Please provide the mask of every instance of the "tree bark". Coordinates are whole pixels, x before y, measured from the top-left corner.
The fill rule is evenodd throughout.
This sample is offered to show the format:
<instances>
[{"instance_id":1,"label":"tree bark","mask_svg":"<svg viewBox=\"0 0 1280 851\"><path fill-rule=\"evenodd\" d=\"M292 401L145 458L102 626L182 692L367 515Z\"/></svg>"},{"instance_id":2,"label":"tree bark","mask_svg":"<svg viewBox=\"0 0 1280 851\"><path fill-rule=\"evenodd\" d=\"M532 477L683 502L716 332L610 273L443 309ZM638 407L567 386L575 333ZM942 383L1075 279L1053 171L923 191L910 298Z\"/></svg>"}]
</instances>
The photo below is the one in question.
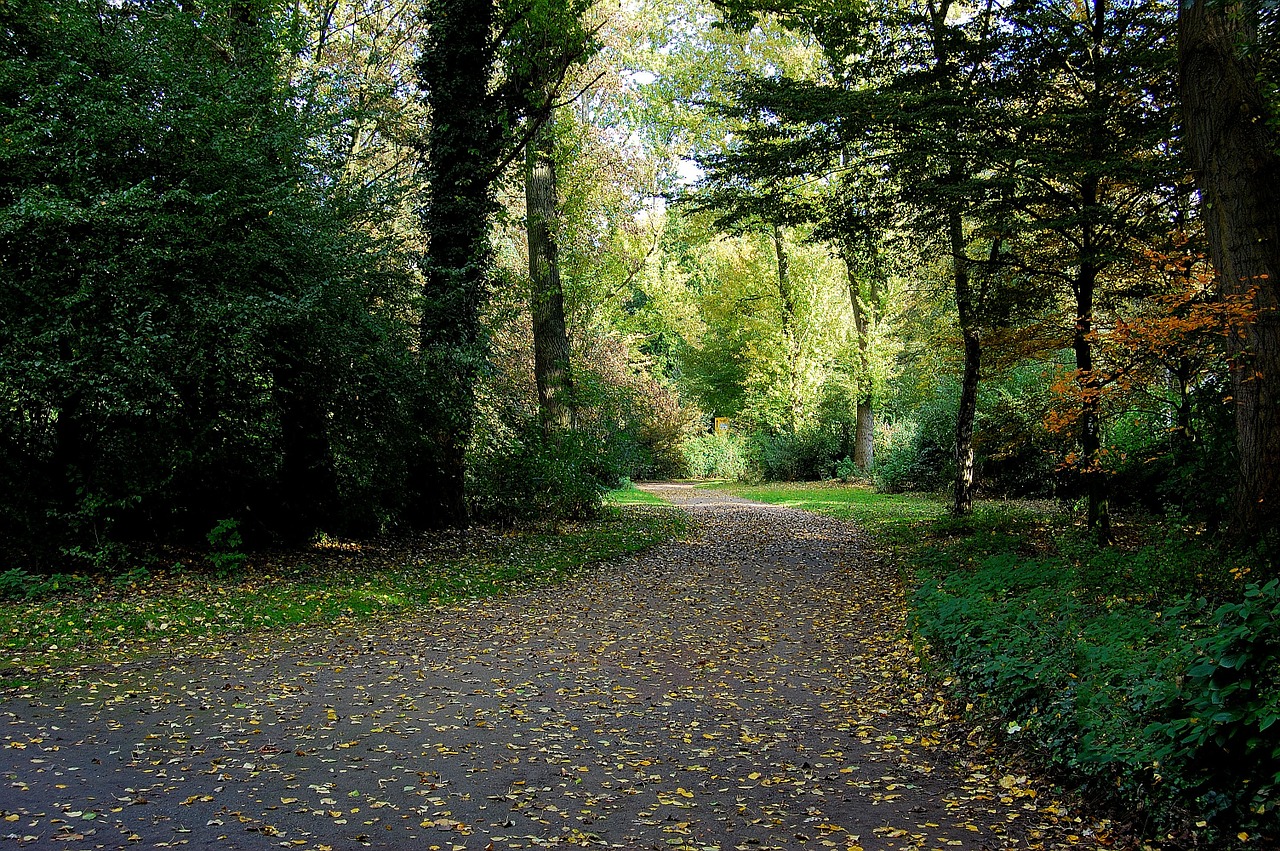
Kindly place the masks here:
<instances>
[{"instance_id":1,"label":"tree bark","mask_svg":"<svg viewBox=\"0 0 1280 851\"><path fill-rule=\"evenodd\" d=\"M420 355L424 385L417 415L424 439L421 455L409 472L409 488L414 497L413 515L419 526L462 526L469 522L465 491L466 452L474 430L476 378L487 357L479 315L490 287L490 225L495 208L491 169L500 157L500 139L489 94L493 55L494 2L457 3L453 0L427 0L423 14L429 22L428 37L416 69L433 115L422 154L427 188L421 224L430 241L423 262L423 306L420 324Z\"/></svg>"},{"instance_id":2,"label":"tree bark","mask_svg":"<svg viewBox=\"0 0 1280 851\"><path fill-rule=\"evenodd\" d=\"M1094 367L1092 345L1094 299L1098 273L1098 269L1087 260L1082 263L1074 284L1077 316L1073 333L1073 348L1081 397L1081 405L1078 437L1081 448L1081 466L1087 501L1087 527L1096 533L1099 543L1107 544L1111 542L1110 512L1106 474L1101 465L1102 436L1101 431L1101 387L1098 374ZM1087 252L1090 242L1090 231L1086 226L1084 243Z\"/></svg>"},{"instance_id":3,"label":"tree bark","mask_svg":"<svg viewBox=\"0 0 1280 851\"><path fill-rule=\"evenodd\" d=\"M963 344L964 364L956 426L955 457L957 465L952 508L954 514L961 516L971 513L976 477L973 437L976 415L978 390L981 376L981 341L976 321L968 258L965 249L962 215L957 209L948 213L948 236L952 255L953 275L959 322Z\"/></svg>"},{"instance_id":4,"label":"tree bark","mask_svg":"<svg viewBox=\"0 0 1280 851\"><path fill-rule=\"evenodd\" d=\"M874 398L871 383L870 346L871 327L875 316L868 316L868 309L861 296L859 280L850 254L851 248L844 251L850 302L853 315L859 355L859 395L856 406L856 416L854 454L854 464L864 472L870 471L874 461ZM879 301L876 284L873 277L870 305L874 306Z\"/></svg>"},{"instance_id":5,"label":"tree bark","mask_svg":"<svg viewBox=\"0 0 1280 851\"><path fill-rule=\"evenodd\" d=\"M549 439L574 427L573 381L570 365L570 347L565 316L564 301L555 229L559 211L556 167L554 161L554 118L550 115L535 134L527 152L525 184L528 246L536 380L539 397L540 420L544 436Z\"/></svg>"},{"instance_id":6,"label":"tree bark","mask_svg":"<svg viewBox=\"0 0 1280 851\"><path fill-rule=\"evenodd\" d=\"M1246 543L1273 536L1280 530L1280 245L1280 141L1267 124L1268 110L1253 63L1246 50L1254 36L1239 5L1192 0L1179 6L1179 69L1185 143L1196 175L1211 254L1224 295L1253 295L1256 318L1233 329L1230 341L1239 469L1231 532Z\"/></svg>"},{"instance_id":7,"label":"tree bark","mask_svg":"<svg viewBox=\"0 0 1280 851\"><path fill-rule=\"evenodd\" d=\"M772 238L777 261L778 285L782 311L783 332L787 353L787 377L788 429L791 434L795 434L800 421L803 401L800 386L800 362L801 350L798 332L797 308L789 270L789 259L786 248L784 235L781 226L773 225Z\"/></svg>"},{"instance_id":8,"label":"tree bark","mask_svg":"<svg viewBox=\"0 0 1280 851\"><path fill-rule=\"evenodd\" d=\"M874 437L875 413L870 399L864 398L858 401L856 408L855 443L854 448L854 463L860 470L867 472L872 468L874 459Z\"/></svg>"}]
</instances>

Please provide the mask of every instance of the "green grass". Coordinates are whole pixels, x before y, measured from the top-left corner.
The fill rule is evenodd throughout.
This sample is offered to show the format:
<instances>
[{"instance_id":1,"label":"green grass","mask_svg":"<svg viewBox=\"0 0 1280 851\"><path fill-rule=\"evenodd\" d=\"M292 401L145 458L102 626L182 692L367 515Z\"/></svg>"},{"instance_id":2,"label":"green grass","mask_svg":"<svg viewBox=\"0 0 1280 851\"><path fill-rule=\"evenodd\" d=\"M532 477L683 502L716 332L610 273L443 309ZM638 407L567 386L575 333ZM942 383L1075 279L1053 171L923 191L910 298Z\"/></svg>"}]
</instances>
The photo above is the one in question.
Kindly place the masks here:
<instances>
[{"instance_id":1,"label":"green grass","mask_svg":"<svg viewBox=\"0 0 1280 851\"><path fill-rule=\"evenodd\" d=\"M947 504L935 495L878 493L865 486L828 482L790 483L770 483L758 485L746 485L734 482L717 481L700 485L764 503L788 506L855 522L871 530L896 538L909 536L918 523L938 520L946 515Z\"/></svg>"},{"instance_id":2,"label":"green grass","mask_svg":"<svg viewBox=\"0 0 1280 851\"><path fill-rule=\"evenodd\" d=\"M609 491L605 495L604 500L606 505L615 506L640 505L647 505L664 506L669 504L666 500L642 490L631 483L623 487Z\"/></svg>"},{"instance_id":3,"label":"green grass","mask_svg":"<svg viewBox=\"0 0 1280 851\"><path fill-rule=\"evenodd\" d=\"M672 507L626 506L606 508L601 519L557 530L508 532L479 529L373 543L331 542L301 552L252 556L241 576L223 579L190 568L153 577L137 570L128 581L73 578L68 587L42 599L0 603L0 682L8 686L29 685L74 665L99 664L223 636L394 614L556 582L576 575L585 566L647 548L684 530L686 515Z\"/></svg>"}]
</instances>

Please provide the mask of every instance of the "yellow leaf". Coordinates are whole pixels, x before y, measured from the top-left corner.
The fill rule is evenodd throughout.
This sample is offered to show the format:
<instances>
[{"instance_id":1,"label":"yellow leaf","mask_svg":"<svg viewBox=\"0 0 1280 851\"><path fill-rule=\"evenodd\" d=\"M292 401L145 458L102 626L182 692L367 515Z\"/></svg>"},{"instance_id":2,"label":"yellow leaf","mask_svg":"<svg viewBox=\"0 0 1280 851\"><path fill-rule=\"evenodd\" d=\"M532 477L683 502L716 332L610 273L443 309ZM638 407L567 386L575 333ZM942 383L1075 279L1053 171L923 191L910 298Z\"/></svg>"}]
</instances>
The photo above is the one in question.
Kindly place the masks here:
<instances>
[{"instance_id":1,"label":"yellow leaf","mask_svg":"<svg viewBox=\"0 0 1280 851\"><path fill-rule=\"evenodd\" d=\"M758 780L761 776L759 772L753 772L747 775L748 779L753 780Z\"/></svg>"},{"instance_id":2,"label":"yellow leaf","mask_svg":"<svg viewBox=\"0 0 1280 851\"><path fill-rule=\"evenodd\" d=\"M691 798L695 797L693 793L681 787L676 790L679 795L686 798Z\"/></svg>"},{"instance_id":3,"label":"yellow leaf","mask_svg":"<svg viewBox=\"0 0 1280 851\"><path fill-rule=\"evenodd\" d=\"M1237 835L1237 837L1240 841L1244 842L1249 840L1250 836L1247 832L1240 831Z\"/></svg>"},{"instance_id":4,"label":"yellow leaf","mask_svg":"<svg viewBox=\"0 0 1280 851\"><path fill-rule=\"evenodd\" d=\"M297 803L298 799L294 797L286 798L280 798L281 803L287 805Z\"/></svg>"}]
</instances>

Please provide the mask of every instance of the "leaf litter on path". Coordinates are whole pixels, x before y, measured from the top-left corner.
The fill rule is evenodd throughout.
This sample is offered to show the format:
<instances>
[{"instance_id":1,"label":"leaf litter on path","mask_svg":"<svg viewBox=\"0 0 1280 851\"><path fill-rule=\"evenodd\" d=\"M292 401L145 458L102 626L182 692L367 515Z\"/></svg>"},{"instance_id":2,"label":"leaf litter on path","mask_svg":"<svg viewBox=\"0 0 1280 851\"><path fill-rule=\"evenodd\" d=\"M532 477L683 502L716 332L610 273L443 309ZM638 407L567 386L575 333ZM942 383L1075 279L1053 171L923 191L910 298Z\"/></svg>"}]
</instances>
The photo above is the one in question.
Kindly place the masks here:
<instances>
[{"instance_id":1,"label":"leaf litter on path","mask_svg":"<svg viewBox=\"0 0 1280 851\"><path fill-rule=\"evenodd\" d=\"M944 698L927 683L904 635L904 600L896 578L860 531L839 521L671 485L656 489L693 514L695 532L636 557L606 565L569 584L392 619L256 635L239 647L215 645L111 672L38 699L23 695L0 703L0 827L19 846L62 848L178 847L340 849L366 848L481 849L568 847L731 849L949 849L1106 847L1108 824L1085 822L1043 795L1027 777L996 764L979 736L952 735Z\"/></svg>"}]
</instances>

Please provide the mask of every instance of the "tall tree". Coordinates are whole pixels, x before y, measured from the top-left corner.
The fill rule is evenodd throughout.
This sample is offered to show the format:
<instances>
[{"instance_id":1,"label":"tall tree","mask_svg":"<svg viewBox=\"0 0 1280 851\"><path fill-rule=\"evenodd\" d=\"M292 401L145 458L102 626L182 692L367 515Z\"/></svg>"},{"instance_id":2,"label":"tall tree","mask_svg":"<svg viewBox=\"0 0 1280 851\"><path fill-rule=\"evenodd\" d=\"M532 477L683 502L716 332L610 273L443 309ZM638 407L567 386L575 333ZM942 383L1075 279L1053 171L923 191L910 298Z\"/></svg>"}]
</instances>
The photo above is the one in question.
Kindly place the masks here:
<instances>
[{"instance_id":1,"label":"tall tree","mask_svg":"<svg viewBox=\"0 0 1280 851\"><path fill-rule=\"evenodd\" d=\"M497 7L493 0L460 3L449 0L426 0L422 11L429 25L416 68L432 118L423 149L426 194L421 223L430 240L423 262L424 289L420 328L420 348L426 380L434 395L423 399L423 423L429 443L411 475L411 489L417 494L419 522L429 526L462 525L467 519L464 484L465 458L474 423L474 383L486 357L479 316L488 294L491 253L488 230L496 207L492 189L506 142L501 112L491 99L490 88L496 56Z\"/></svg>"},{"instance_id":2,"label":"tall tree","mask_svg":"<svg viewBox=\"0 0 1280 851\"><path fill-rule=\"evenodd\" d=\"M539 396L540 418L545 437L551 438L572 428L574 419L574 392L558 242L560 214L555 145L554 110L538 128L527 154L525 181L528 250L536 382Z\"/></svg>"},{"instance_id":3,"label":"tall tree","mask_svg":"<svg viewBox=\"0 0 1280 851\"><path fill-rule=\"evenodd\" d=\"M7 540L88 550L130 538L199 540L221 520L239 520L254 537L305 538L318 528L373 527L396 511L403 421L399 417L409 352L397 314L406 307L398 248L363 228L384 211L371 195L342 192L327 180L314 143L324 132L305 105L311 93L284 65L292 50L290 16L262 3L210 2L197 12L176 3L26 1L0 7L0 115L11 143L0 147L0 394L19 401L0 410L7 451L0 463Z\"/></svg>"},{"instance_id":4,"label":"tall tree","mask_svg":"<svg viewBox=\"0 0 1280 851\"><path fill-rule=\"evenodd\" d=\"M1280 527L1280 201L1280 120L1274 94L1277 81L1276 53L1280 51L1280 13L1274 4L1252 0L1236 4L1209 0L1193 0L1180 4L1178 45L1184 138L1199 188L1206 232L1223 294L1253 296L1256 310L1253 321L1236 323L1232 337L1232 394L1235 406L1239 473L1233 524L1234 533L1246 541L1275 536Z\"/></svg>"},{"instance_id":5,"label":"tall tree","mask_svg":"<svg viewBox=\"0 0 1280 851\"><path fill-rule=\"evenodd\" d=\"M802 2L770 4L747 1L724 3L733 18L749 21L765 7L781 13L783 21L819 41L833 76L827 81L805 81L774 75L745 80L737 92L736 109L752 120L735 159L734 168L800 177L847 169L850 152L857 152L859 168L874 164L901 194L878 199L905 212L906 224L949 255L965 359L965 374L956 428L956 476L953 508L958 514L970 511L975 483L973 436L981 362L981 335L991 288L1001 278L973 271L989 261L970 257L970 251L991 245L992 228L982 226L992 194L992 134L1001 132L981 84L989 72L996 11L990 4L970 15L956 15L952 0L894 5L838 4L824 11Z\"/></svg>"},{"instance_id":6,"label":"tall tree","mask_svg":"<svg viewBox=\"0 0 1280 851\"><path fill-rule=\"evenodd\" d=\"M1139 247L1165 236L1171 230L1177 177L1169 143L1173 135L1172 16L1161 4L1144 0L1015 3L1005 14L1005 25L1011 32L1008 48L1001 56L1008 88L1021 90L1013 102L1017 131L1010 136L1014 204L1020 215L1019 271L1047 290L1066 290L1071 301L1070 343L1075 359L1078 404L1075 435L1080 447L1078 467L1088 502L1087 523L1103 542L1111 539L1107 476L1103 456L1102 374L1094 344L1100 306L1130 285L1143 263Z\"/></svg>"},{"instance_id":7,"label":"tall tree","mask_svg":"<svg viewBox=\"0 0 1280 851\"><path fill-rule=\"evenodd\" d=\"M570 68L591 54L596 44L581 22L586 0L471 0L465 3L425 0L422 11L429 25L416 70L432 117L422 151L427 187L421 222L430 242L422 262L424 281L420 339L422 363L432 394L420 407L428 444L411 477L418 501L418 523L435 526L466 524L467 516L465 485L466 452L474 430L476 377L487 361L480 315L492 287L490 229L496 207L494 185L548 117Z\"/></svg>"}]
</instances>

